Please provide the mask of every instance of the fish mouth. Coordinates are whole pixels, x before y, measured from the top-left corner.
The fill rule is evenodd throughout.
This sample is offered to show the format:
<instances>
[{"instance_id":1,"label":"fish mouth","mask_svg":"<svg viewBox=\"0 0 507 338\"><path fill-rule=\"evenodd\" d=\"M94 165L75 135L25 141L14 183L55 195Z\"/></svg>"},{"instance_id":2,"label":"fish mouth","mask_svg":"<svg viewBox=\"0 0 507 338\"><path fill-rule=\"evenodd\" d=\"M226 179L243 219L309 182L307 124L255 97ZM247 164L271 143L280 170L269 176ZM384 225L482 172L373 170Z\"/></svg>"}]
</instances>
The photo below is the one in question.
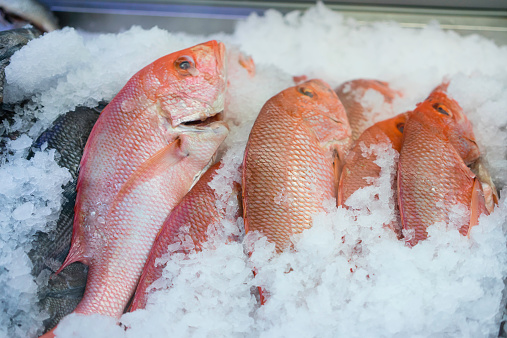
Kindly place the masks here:
<instances>
[{"instance_id":1,"label":"fish mouth","mask_svg":"<svg viewBox=\"0 0 507 338\"><path fill-rule=\"evenodd\" d=\"M223 118L223 110L213 115L201 120L196 120L184 122L180 123L176 128L181 129L187 131L197 131L206 129L216 122L225 120Z\"/></svg>"}]
</instances>

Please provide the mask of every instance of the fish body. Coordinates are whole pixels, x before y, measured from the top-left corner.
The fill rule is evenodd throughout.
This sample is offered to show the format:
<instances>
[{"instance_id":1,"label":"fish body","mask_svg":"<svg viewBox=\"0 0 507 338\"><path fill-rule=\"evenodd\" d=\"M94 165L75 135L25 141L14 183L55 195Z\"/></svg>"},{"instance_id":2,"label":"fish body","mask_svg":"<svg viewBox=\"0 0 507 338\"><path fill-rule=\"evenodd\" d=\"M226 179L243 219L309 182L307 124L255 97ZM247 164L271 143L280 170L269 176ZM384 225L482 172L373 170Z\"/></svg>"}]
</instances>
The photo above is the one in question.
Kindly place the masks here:
<instances>
[{"instance_id":1,"label":"fish body","mask_svg":"<svg viewBox=\"0 0 507 338\"><path fill-rule=\"evenodd\" d=\"M209 124L185 125L185 123L208 118L223 110L224 94L226 84L224 63L225 47L215 40L161 57L135 74L101 114L92 131L84 151L77 187L76 211L70 252L59 271L75 261L81 261L89 265L88 280L84 296L74 312L85 314L101 314L119 318L134 291L151 247L165 219L190 188L195 178L208 163L228 132L226 124L220 121Z\"/></svg>"},{"instance_id":2,"label":"fish body","mask_svg":"<svg viewBox=\"0 0 507 338\"><path fill-rule=\"evenodd\" d=\"M78 175L79 165L87 139L105 104L96 108L79 107L57 118L54 122L51 127L41 134L31 147L34 149L40 149L44 145L49 149L54 149L61 155L56 159L59 165L68 169L72 177L72 181L63 187L64 190L63 195L65 200L56 228L51 233L38 233L33 244L33 248L30 254L33 265L33 269L32 274L37 277L43 269L48 268L48 265L46 261L55 259L61 256L64 251L64 258L69 249L72 232L72 227L74 215L74 207L76 196L76 188Z\"/></svg>"},{"instance_id":3,"label":"fish body","mask_svg":"<svg viewBox=\"0 0 507 338\"><path fill-rule=\"evenodd\" d=\"M198 181L173 210L166 221L157 237L145 266L133 299L131 305L130 312L140 308L145 308L148 295L148 289L152 283L161 277L163 269L165 265L157 264L157 260L168 254L168 245L179 244L184 245L183 242L189 238L192 242L190 248L184 249L180 249L186 252L194 249L199 251L202 245L207 239L209 226L218 222L225 216L225 209L217 209L216 202L217 198L213 190L209 184L216 175L216 171L220 166L222 162L218 162L207 170ZM237 198L240 190L237 186L234 192L232 198Z\"/></svg>"},{"instance_id":4,"label":"fish body","mask_svg":"<svg viewBox=\"0 0 507 338\"><path fill-rule=\"evenodd\" d=\"M399 153L401 150L404 126L407 119L407 112L377 123L365 130L357 140L347 155L340 179L337 202L337 206L344 206L348 198L356 191L372 184L371 179L379 177L381 169L375 162L376 156L364 154L363 149L368 149L370 146L380 144L387 144ZM398 224L390 224L394 231L400 236L401 230ZM396 183L394 179L393 184L393 189L396 190Z\"/></svg>"},{"instance_id":5,"label":"fish body","mask_svg":"<svg viewBox=\"0 0 507 338\"><path fill-rule=\"evenodd\" d=\"M33 144L31 149L41 149L44 145L49 149L55 149L59 154L57 161L59 165L68 169L72 177L71 181L63 187L63 194L64 200L58 221L55 228L47 233L39 231L35 236L29 256L33 264L32 275L37 278L43 271L55 272L65 259L69 251L71 239L79 164L88 137L105 104L101 104L95 108L79 107L57 118L49 129L43 132ZM81 299L85 290L88 268L85 264L76 263L67 267L59 274L47 280L47 285L39 286L38 295L40 307L48 313L49 318L44 321L44 331L48 330L55 326L62 317L72 312Z\"/></svg>"},{"instance_id":6,"label":"fish body","mask_svg":"<svg viewBox=\"0 0 507 338\"><path fill-rule=\"evenodd\" d=\"M400 214L406 240L410 245L414 245L427 237L427 227L441 221L449 222L449 215L453 207L458 204L466 206L470 214L470 218L463 221L458 226L460 233L466 235L471 225L476 224L479 214L486 211L480 185L475 175L467 166L477 160L480 156L471 125L458 103L446 94L446 85L441 85L435 89L425 101L417 105L416 109L410 113L404 129L403 144L398 165L398 199Z\"/></svg>"},{"instance_id":7,"label":"fish body","mask_svg":"<svg viewBox=\"0 0 507 338\"><path fill-rule=\"evenodd\" d=\"M390 88L389 84L382 81L367 79L356 79L344 83L335 89L338 96L345 108L352 132L352 140L355 141L366 129L372 125L374 120L380 113L377 108L381 107L383 116L393 116L394 114L392 106L392 102L396 97L401 95L401 93ZM372 91L374 95L373 99L365 99L365 95Z\"/></svg>"},{"instance_id":8,"label":"fish body","mask_svg":"<svg viewBox=\"0 0 507 338\"><path fill-rule=\"evenodd\" d=\"M243 165L243 207L246 232L259 231L271 242L275 243L277 251L281 251L290 245L290 236L311 227L313 214L324 211L323 205L324 201L336 198L335 186L336 178L333 163L336 154L343 154L349 145L350 130L345 111L337 96L326 83L320 80L311 80L287 89L268 100L261 110L253 126L246 148Z\"/></svg>"},{"instance_id":9,"label":"fish body","mask_svg":"<svg viewBox=\"0 0 507 338\"><path fill-rule=\"evenodd\" d=\"M56 326L62 318L73 311L82 299L85 290L88 271L88 267L84 264L77 262L67 267L57 275L52 275L44 286L39 288L38 293L39 303L40 309L46 312L50 316L43 321L45 333ZM62 262L65 257L63 254L63 258L57 257L55 260Z\"/></svg>"}]
</instances>

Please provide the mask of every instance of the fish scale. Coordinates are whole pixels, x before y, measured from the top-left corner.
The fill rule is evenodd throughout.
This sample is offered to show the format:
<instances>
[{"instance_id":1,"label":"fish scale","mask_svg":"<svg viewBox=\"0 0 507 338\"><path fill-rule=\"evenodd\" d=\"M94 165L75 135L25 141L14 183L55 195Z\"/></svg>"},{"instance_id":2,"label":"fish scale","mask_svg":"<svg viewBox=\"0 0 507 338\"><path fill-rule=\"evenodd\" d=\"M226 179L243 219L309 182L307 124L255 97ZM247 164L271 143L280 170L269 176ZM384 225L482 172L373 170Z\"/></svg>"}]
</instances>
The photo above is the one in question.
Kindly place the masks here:
<instances>
[{"instance_id":1,"label":"fish scale","mask_svg":"<svg viewBox=\"0 0 507 338\"><path fill-rule=\"evenodd\" d=\"M372 185L371 178L379 178L381 169L374 161L378 158L372 154L368 155L363 154L363 149L367 149L373 145L385 144L400 153L402 145L403 130L407 117L407 113L403 113L391 118L377 123L365 130L356 141L353 147L347 155L346 159L346 163L341 174L337 202L337 206L346 206L347 199L357 190ZM387 226L394 230L399 237L401 236L401 227L396 220ZM394 179L392 183L393 190L396 190L396 180ZM398 197L394 196L395 201Z\"/></svg>"},{"instance_id":2,"label":"fish scale","mask_svg":"<svg viewBox=\"0 0 507 338\"><path fill-rule=\"evenodd\" d=\"M402 173L403 180L400 184L401 195L404 202L402 216L405 224L419 224L415 229L415 242L427 237L426 226L442 220L448 222L448 215L451 211L452 206L458 203L468 206L471 202L472 196L472 189L475 175L468 169L459 155L453 151L449 151L449 144L416 121L412 121L405 126L405 132L409 135L404 142L402 156L399 169ZM468 227L464 224L459 227L462 233L466 234ZM416 161L406 161L410 158L419 159ZM410 166L409 170L404 166ZM455 193L458 189L461 193Z\"/></svg>"},{"instance_id":3,"label":"fish scale","mask_svg":"<svg viewBox=\"0 0 507 338\"><path fill-rule=\"evenodd\" d=\"M47 233L38 232L32 244L33 247L29 254L33 264L32 273L36 278L42 271L54 272L65 259L69 250L72 233L72 228L78 171L79 164L86 141L100 113L107 104L102 102L98 107L94 108L79 107L59 117L54 121L52 126L39 136L31 148L39 149L46 144L48 148L56 149L60 154L57 161L59 165L68 169L73 179L63 187L63 193L64 201L56 227ZM38 289L39 303L41 308L48 312L49 318L43 321L45 331L54 327L62 317L73 311L82 298L85 288L88 269L86 265L80 263L76 263L69 266L59 274L44 279L47 283L41 283ZM29 158L34 154L30 153Z\"/></svg>"},{"instance_id":4,"label":"fish scale","mask_svg":"<svg viewBox=\"0 0 507 338\"><path fill-rule=\"evenodd\" d=\"M60 270L74 261L82 261L90 266L85 294L74 312L85 314L101 314L119 318L134 291L143 267L156 236L169 213L190 188L195 178L209 162L228 132L227 124L221 121L188 126L180 123L214 115L223 110L226 80L224 67L225 47L213 40L160 58L135 74L101 114L91 133L83 155L77 188L78 193L71 250Z\"/></svg>"},{"instance_id":5,"label":"fish scale","mask_svg":"<svg viewBox=\"0 0 507 338\"><path fill-rule=\"evenodd\" d=\"M333 150L337 151L344 144L348 144L350 130L344 109L334 92L321 80L311 80L297 86L286 89L272 98L264 105L255 122L250 135L245 153L243 171L243 202L246 232L259 231L271 242L275 244L278 252L290 245L290 236L311 227L313 215L323 210L323 202L336 197L334 189L335 173L333 169Z\"/></svg>"},{"instance_id":6,"label":"fish scale","mask_svg":"<svg viewBox=\"0 0 507 338\"><path fill-rule=\"evenodd\" d=\"M419 104L409 115L404 130L397 175L398 202L404 234L408 243L414 245L428 237L427 228L437 222L450 223L450 217L456 205L462 205L467 209L469 214L456 224L461 234L467 235L471 226L477 224L479 215L483 213L487 214L483 192L478 177L466 166L478 160L480 155L470 123L458 103L446 94L448 83L443 83L434 90L425 101Z\"/></svg>"},{"instance_id":7,"label":"fish scale","mask_svg":"<svg viewBox=\"0 0 507 338\"><path fill-rule=\"evenodd\" d=\"M163 164L170 164L171 169L167 171L168 165L150 166L143 164L145 167L133 174L121 189L110 210L108 217L107 226L115 230L112 234L113 245L107 245L112 242L109 238L104 243L100 237L94 245L101 246L101 253L98 257L93 259L90 267L88 285L81 303L74 312L86 314L100 313L116 317L122 314L127 302L135 290L138 277L141 272L153 242L165 219L172 209L183 197L190 187L195 175L206 163L210 157L206 157L197 164L190 162L187 151L199 152L203 154L212 154L218 144L211 142L207 145L185 140L181 143L189 142L194 143L187 147L183 144L180 148L188 150L180 152L177 159L169 158L172 163L166 163L167 159L163 159ZM180 147L179 141L174 141L172 147L165 149L157 155L161 158L168 157L167 153L171 153L171 157L175 157L173 148ZM142 227L131 226L142 223ZM126 265L125 257L129 257Z\"/></svg>"},{"instance_id":8,"label":"fish scale","mask_svg":"<svg viewBox=\"0 0 507 338\"><path fill-rule=\"evenodd\" d=\"M357 140L360 136L372 123L381 112L374 111L363 102L363 98L368 90L373 90L383 97L384 102L382 115L390 116L394 115L392 103L396 96L401 96L401 93L390 88L389 84L385 82L371 79L355 79L344 83L335 89L335 91L345 108L352 132L351 137L353 141Z\"/></svg>"},{"instance_id":9,"label":"fish scale","mask_svg":"<svg viewBox=\"0 0 507 338\"><path fill-rule=\"evenodd\" d=\"M208 169L194 186L174 209L170 214L157 237L145 266L133 299L130 311L145 307L147 300L147 291L152 283L161 277L165 264L157 264L157 261L167 254L169 246L175 244L182 244L182 237L191 239L196 251L200 250L202 244L208 237L207 232L209 225L213 224L221 220L224 216L225 210L216 208L216 196L214 191L209 184L214 178L221 164L220 161ZM236 198L239 188L235 187L231 193L231 198ZM178 252L182 251L186 252L190 249L181 248Z\"/></svg>"}]
</instances>

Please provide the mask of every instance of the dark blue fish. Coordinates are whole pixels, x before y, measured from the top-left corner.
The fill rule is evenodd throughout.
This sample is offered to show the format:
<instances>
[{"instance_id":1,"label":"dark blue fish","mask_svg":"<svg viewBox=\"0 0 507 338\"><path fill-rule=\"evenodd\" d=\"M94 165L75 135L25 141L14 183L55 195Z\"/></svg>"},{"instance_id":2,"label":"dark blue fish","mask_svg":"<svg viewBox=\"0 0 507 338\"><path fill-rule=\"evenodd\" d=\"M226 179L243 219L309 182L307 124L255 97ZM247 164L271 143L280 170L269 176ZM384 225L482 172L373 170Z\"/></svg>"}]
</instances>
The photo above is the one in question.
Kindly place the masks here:
<instances>
[{"instance_id":1,"label":"dark blue fish","mask_svg":"<svg viewBox=\"0 0 507 338\"><path fill-rule=\"evenodd\" d=\"M72 264L66 268L58 275L53 274L59 268L67 256L71 243L77 180L80 160L88 137L105 104L102 104L95 108L80 107L57 118L49 129L42 133L32 146L34 152L45 146L50 149L55 149L59 154L57 161L60 166L67 168L72 176L72 181L65 185L63 195L65 200L56 227L47 233L39 232L35 235L32 250L28 253L33 264L32 275L36 277L40 276L44 282L39 286L38 295L41 308L47 311L50 317L44 323L46 331L55 326L64 316L73 311L83 295L86 284L87 273L88 269L86 265L79 263ZM33 152L29 156L33 156Z\"/></svg>"}]
</instances>

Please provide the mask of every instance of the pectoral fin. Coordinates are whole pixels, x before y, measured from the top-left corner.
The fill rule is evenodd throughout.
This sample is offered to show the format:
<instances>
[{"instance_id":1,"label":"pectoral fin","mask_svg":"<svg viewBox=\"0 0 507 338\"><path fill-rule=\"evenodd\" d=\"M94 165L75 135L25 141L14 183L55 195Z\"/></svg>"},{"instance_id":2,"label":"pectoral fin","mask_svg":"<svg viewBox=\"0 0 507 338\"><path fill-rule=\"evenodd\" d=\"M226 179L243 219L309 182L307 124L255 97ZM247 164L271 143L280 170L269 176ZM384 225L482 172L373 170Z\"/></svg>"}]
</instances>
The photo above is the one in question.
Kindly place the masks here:
<instances>
[{"instance_id":1,"label":"pectoral fin","mask_svg":"<svg viewBox=\"0 0 507 338\"><path fill-rule=\"evenodd\" d=\"M144 182L158 175L189 155L181 148L181 140L177 139L157 152L139 167L129 178L123 185L112 204L113 206L123 199L128 193ZM84 247L86 242L83 237L84 235L80 227L84 226L83 222L79 222L78 228L74 228L73 240L71 248L67 257L61 267L57 270L56 275L64 269L64 268L73 263L79 261L90 266L91 257L93 254L93 248ZM106 225L107 227L107 218Z\"/></svg>"},{"instance_id":2,"label":"pectoral fin","mask_svg":"<svg viewBox=\"0 0 507 338\"><path fill-rule=\"evenodd\" d=\"M466 234L470 238L470 231L472 227L478 224L480 215L483 214L489 215L486 205L484 194L480 181L475 177L472 189L472 193L470 209L470 224L466 230L466 225L460 229L461 234Z\"/></svg>"}]
</instances>

